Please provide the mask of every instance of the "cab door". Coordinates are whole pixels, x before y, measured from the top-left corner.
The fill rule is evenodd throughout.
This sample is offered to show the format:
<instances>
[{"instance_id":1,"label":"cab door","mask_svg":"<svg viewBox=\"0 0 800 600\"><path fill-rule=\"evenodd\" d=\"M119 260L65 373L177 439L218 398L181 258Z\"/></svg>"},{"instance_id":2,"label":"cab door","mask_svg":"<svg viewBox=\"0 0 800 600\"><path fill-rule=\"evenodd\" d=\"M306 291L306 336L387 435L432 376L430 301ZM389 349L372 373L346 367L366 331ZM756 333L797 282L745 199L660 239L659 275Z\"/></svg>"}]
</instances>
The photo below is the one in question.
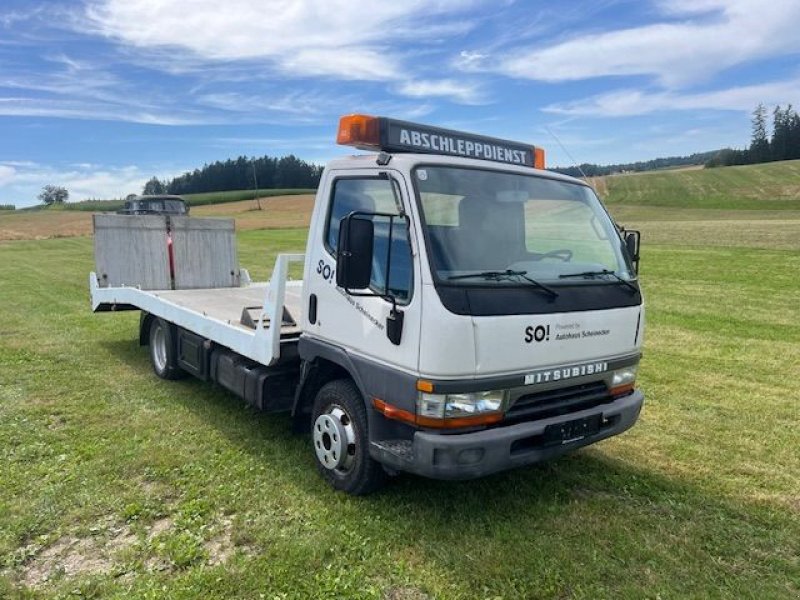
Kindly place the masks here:
<instances>
[{"instance_id":1,"label":"cab door","mask_svg":"<svg viewBox=\"0 0 800 600\"><path fill-rule=\"evenodd\" d=\"M306 333L329 342L367 360L394 367L410 373L416 373L418 360L421 303L420 267L413 236L414 228L409 219L400 217L393 220L390 245L390 219L372 215L375 237L370 287L358 292L366 295L352 295L336 285L336 253L341 220L352 212L400 214L400 206L410 216L408 189L401 173L388 169L330 170L324 189L329 190L327 199L319 199L315 212L307 252L310 259L305 283L309 294L316 296L316 320L307 319ZM395 345L387 335L387 322L393 302L380 294L387 294L393 297L398 310L403 312L403 327L399 344Z\"/></svg>"}]
</instances>

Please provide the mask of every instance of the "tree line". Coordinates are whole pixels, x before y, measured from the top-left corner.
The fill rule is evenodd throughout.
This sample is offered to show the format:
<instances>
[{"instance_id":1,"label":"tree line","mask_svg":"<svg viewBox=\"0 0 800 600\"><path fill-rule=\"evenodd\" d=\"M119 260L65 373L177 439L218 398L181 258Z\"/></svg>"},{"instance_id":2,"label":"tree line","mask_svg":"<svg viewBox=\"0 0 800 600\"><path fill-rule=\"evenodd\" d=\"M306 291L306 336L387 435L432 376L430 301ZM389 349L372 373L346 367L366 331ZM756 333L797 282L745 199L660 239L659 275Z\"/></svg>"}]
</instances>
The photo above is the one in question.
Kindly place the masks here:
<instances>
[{"instance_id":1,"label":"tree line","mask_svg":"<svg viewBox=\"0 0 800 600\"><path fill-rule=\"evenodd\" d=\"M751 164L785 160L800 159L800 118L790 103L785 109L778 105L772 110L772 131L770 136L767 124L768 119L767 109L760 103L752 113L751 128L751 143L747 149L728 149L722 150L704 166L709 167Z\"/></svg>"},{"instance_id":2,"label":"tree line","mask_svg":"<svg viewBox=\"0 0 800 600\"><path fill-rule=\"evenodd\" d=\"M644 161L606 165L601 165L585 163L576 166L551 168L550 170L563 174L575 177L590 177L603 176L615 173L648 171L676 167L702 164L714 158L720 151L716 150L706 152L696 153L686 156L676 156L660 158Z\"/></svg>"},{"instance_id":3,"label":"tree line","mask_svg":"<svg viewBox=\"0 0 800 600\"><path fill-rule=\"evenodd\" d=\"M268 156L253 158L243 156L233 159L206 164L202 168L187 172L171 180L163 180L153 177L144 185L143 194L186 194L251 189L276 189L303 188L313 189L318 186L323 167L302 160L292 155L279 158Z\"/></svg>"}]
</instances>

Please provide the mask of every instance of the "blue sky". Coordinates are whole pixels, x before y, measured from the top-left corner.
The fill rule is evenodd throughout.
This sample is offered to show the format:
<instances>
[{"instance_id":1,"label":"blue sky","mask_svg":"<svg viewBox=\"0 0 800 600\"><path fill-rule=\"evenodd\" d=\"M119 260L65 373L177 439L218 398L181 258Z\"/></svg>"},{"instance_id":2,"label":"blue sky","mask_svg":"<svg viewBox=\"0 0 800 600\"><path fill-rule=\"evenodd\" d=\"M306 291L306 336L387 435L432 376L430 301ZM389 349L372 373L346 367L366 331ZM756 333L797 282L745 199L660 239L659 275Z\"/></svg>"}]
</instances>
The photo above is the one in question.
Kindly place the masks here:
<instances>
[{"instance_id":1,"label":"blue sky","mask_svg":"<svg viewBox=\"0 0 800 600\"><path fill-rule=\"evenodd\" d=\"M548 164L566 166L573 162L616 163L748 144L750 112L757 103L800 105L800 2L784 0L559 1L487 0L410 0L374 2L339 0L4 0L0 6L0 204L33 205L43 184L67 186L74 201L89 197L120 197L139 190L149 176L168 178L211 161L238 156L293 154L319 163L347 151L333 144L339 115L355 112L388 116L525 141L546 147Z\"/></svg>"}]
</instances>

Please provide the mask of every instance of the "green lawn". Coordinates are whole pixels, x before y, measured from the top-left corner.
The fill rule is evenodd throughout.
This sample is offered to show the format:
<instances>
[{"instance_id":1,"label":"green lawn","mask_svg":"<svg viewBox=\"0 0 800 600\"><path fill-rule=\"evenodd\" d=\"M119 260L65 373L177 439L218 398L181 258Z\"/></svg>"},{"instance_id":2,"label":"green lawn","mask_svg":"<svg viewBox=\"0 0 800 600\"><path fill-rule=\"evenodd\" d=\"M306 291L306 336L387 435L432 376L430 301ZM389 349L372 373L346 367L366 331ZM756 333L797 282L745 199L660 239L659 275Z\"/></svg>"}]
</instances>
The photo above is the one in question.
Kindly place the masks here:
<instances>
[{"instance_id":1,"label":"green lawn","mask_svg":"<svg viewBox=\"0 0 800 600\"><path fill-rule=\"evenodd\" d=\"M684 228L656 223L647 212L625 214L646 232L669 230L656 245L645 241L641 268L648 308L645 352L639 382L647 397L642 419L630 432L556 461L471 482L449 483L402 476L377 495L356 499L334 492L316 475L308 440L291 434L287 417L258 415L221 390L191 379L165 383L151 373L147 353L136 345L138 313L90 314L86 276L92 268L92 240L75 238L0 243L0 597L351 598L791 598L800 596L800 307L797 284L800 248L776 246L768 239L742 245L711 246L684 239ZM305 230L270 230L239 233L241 262L257 277L266 276L277 251L304 251ZM788 224L800 238L800 219Z\"/></svg>"}]
</instances>

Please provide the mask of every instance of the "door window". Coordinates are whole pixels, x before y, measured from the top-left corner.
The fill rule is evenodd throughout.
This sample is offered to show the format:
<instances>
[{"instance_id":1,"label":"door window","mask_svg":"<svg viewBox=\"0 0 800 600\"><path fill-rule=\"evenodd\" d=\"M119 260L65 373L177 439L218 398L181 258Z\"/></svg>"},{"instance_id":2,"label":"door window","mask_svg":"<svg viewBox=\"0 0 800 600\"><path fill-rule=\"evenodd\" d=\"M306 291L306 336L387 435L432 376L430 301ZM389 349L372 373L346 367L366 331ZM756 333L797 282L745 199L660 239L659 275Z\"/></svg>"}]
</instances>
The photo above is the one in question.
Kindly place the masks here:
<instances>
[{"instance_id":1,"label":"door window","mask_svg":"<svg viewBox=\"0 0 800 600\"><path fill-rule=\"evenodd\" d=\"M411 299L413 288L413 264L407 224L403 217L391 220L387 217L374 215L367 217L374 222L374 246L370 289L377 294L387 292L395 297L398 303L405 304ZM391 180L384 178L340 178L334 182L324 236L325 246L335 259L341 220L353 212L398 214ZM391 228L391 248L389 244L390 230ZM389 277L387 286L387 268ZM391 255L391 263L387 260ZM390 227L390 220L394 224Z\"/></svg>"}]
</instances>

